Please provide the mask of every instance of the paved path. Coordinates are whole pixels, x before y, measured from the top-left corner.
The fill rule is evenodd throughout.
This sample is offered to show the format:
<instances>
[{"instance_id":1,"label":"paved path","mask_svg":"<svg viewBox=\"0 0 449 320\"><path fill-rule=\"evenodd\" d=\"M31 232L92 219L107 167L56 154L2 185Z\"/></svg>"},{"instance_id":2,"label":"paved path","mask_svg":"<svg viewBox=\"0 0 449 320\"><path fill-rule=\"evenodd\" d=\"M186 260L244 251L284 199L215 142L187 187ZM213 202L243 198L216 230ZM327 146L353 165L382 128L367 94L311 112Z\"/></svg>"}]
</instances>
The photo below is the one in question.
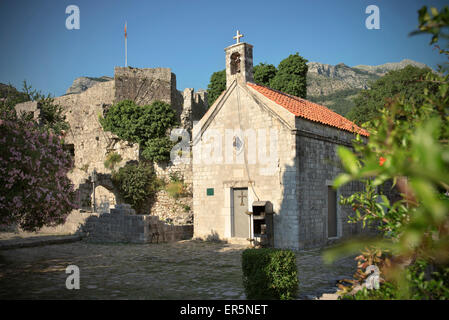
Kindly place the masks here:
<instances>
[{"instance_id":1,"label":"paved path","mask_svg":"<svg viewBox=\"0 0 449 320\"><path fill-rule=\"evenodd\" d=\"M24 248L0 251L0 299L245 299L242 283L241 262L241 253L246 246L188 240L175 243L149 244L98 244L82 241L71 243L30 248ZM311 250L297 253L300 285L299 299L313 299L321 296L323 292L334 292L335 279L350 276L356 263L351 259L340 260L335 266L331 267L322 265L320 250ZM66 277L65 268L73 264L80 268L80 290L68 290L65 286Z\"/></svg>"}]
</instances>

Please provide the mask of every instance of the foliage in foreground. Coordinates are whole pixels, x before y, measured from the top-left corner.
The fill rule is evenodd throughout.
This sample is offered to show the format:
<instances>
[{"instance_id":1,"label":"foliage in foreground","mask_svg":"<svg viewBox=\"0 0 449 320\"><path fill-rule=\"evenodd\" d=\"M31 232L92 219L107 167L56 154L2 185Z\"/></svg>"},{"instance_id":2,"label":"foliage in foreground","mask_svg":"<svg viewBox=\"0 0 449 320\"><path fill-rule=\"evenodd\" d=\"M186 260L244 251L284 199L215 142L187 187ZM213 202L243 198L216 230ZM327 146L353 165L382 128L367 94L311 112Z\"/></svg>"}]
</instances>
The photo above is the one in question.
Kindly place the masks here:
<instances>
[{"instance_id":1,"label":"foliage in foreground","mask_svg":"<svg viewBox=\"0 0 449 320\"><path fill-rule=\"evenodd\" d=\"M449 300L449 267L440 267L438 270L431 266L428 262L421 260L422 261L417 261L411 266L407 267L404 271L409 293L409 299L416 300ZM349 294L344 294L342 297L343 300L395 300L401 298L401 292L397 282L396 284L393 278L389 281L383 281L378 290L368 290L364 288L357 292L353 295Z\"/></svg>"},{"instance_id":2,"label":"foliage in foreground","mask_svg":"<svg viewBox=\"0 0 449 320\"><path fill-rule=\"evenodd\" d=\"M365 125L371 134L366 144L359 136L354 143L354 152L341 146L338 151L346 173L340 175L334 182L335 187L339 187L353 180L365 182L366 191L359 193L348 199L343 199L343 203L353 206L359 213L353 218L364 223L377 225L383 234L381 239L353 242L326 252L325 257L329 262L342 253L353 253L369 246L389 253L392 262L381 275L388 284L384 287L386 291L384 298L409 299L447 299L449 255L449 75L429 73L422 80L437 85L437 91L425 90L420 104L400 96L393 99L380 111L380 116ZM420 31L434 34L432 41L437 40L442 29L438 27L438 32L434 33L436 26L449 25L449 10L446 6L440 13L433 7L429 15L427 8L423 7L419 12ZM388 180L393 180L403 196L392 204L387 197L380 196L381 201L377 201L378 197L370 193ZM371 293L374 298L380 298L383 291ZM423 265L437 272L422 272ZM449 56L449 50L439 50L442 54ZM371 297L362 292L358 297Z\"/></svg>"},{"instance_id":3,"label":"foliage in foreground","mask_svg":"<svg viewBox=\"0 0 449 320\"><path fill-rule=\"evenodd\" d=\"M265 248L261 249L246 249L242 254L242 260L243 282L247 299L276 299L287 300L292 299L296 296L298 287L298 280L295 254L291 250L270 249Z\"/></svg>"}]
</instances>

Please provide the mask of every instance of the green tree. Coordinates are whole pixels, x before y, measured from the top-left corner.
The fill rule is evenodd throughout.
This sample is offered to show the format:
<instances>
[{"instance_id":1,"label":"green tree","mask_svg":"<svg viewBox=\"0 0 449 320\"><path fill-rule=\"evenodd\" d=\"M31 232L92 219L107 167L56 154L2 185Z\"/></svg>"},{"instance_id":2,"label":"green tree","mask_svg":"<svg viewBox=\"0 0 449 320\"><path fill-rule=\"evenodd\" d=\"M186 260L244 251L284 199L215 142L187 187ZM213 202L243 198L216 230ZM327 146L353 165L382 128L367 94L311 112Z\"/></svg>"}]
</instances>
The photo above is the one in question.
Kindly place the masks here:
<instances>
[{"instance_id":1,"label":"green tree","mask_svg":"<svg viewBox=\"0 0 449 320\"><path fill-rule=\"evenodd\" d=\"M253 72L254 70L254 82L257 84L266 86L270 86L270 81L273 79L277 72L277 70L275 66L271 64L260 63L260 64L255 66Z\"/></svg>"},{"instance_id":2,"label":"green tree","mask_svg":"<svg viewBox=\"0 0 449 320\"><path fill-rule=\"evenodd\" d=\"M44 95L42 92L35 89L24 80L23 82L22 91L16 90L13 86L0 84L0 110L5 118L6 117L12 120L17 119L17 116L14 108L16 104L28 101L38 101L40 106L40 117L39 122L41 127L43 127L46 131L61 135L62 133L70 128L69 123L67 122L61 106L55 104L53 99L50 94ZM26 115L24 116L30 121L34 120Z\"/></svg>"},{"instance_id":3,"label":"green tree","mask_svg":"<svg viewBox=\"0 0 449 320\"><path fill-rule=\"evenodd\" d=\"M130 100L124 100L112 106L108 111L104 118L100 117L99 121L105 130L110 131L118 136L119 138L130 142L139 143L142 151L141 155L147 160L158 161L168 160L173 143L168 139L167 134L169 130L177 124L175 111L166 103L159 101L154 101L151 105L139 106Z\"/></svg>"},{"instance_id":4,"label":"green tree","mask_svg":"<svg viewBox=\"0 0 449 320\"><path fill-rule=\"evenodd\" d=\"M160 138L155 138L148 140L145 144L141 155L144 159L157 162L161 162L166 160L170 158L170 153L176 142L172 142L169 138L164 136Z\"/></svg>"},{"instance_id":5,"label":"green tree","mask_svg":"<svg viewBox=\"0 0 449 320\"><path fill-rule=\"evenodd\" d=\"M40 100L40 111L41 109L40 118L40 122L43 127L48 131L52 131L54 133L58 135L63 135L65 131L67 131L70 127L69 123L67 122L61 106L54 103L54 98L48 97Z\"/></svg>"},{"instance_id":6,"label":"green tree","mask_svg":"<svg viewBox=\"0 0 449 320\"><path fill-rule=\"evenodd\" d=\"M226 90L226 70L222 70L213 73L210 78L210 82L209 82L207 91L208 95L209 106L211 106L224 90Z\"/></svg>"},{"instance_id":7,"label":"green tree","mask_svg":"<svg viewBox=\"0 0 449 320\"><path fill-rule=\"evenodd\" d=\"M15 115L14 106L19 103L24 102L29 100L27 96L24 92L19 91L11 85L0 84L0 111L4 116L8 115L8 117L12 117Z\"/></svg>"},{"instance_id":8,"label":"green tree","mask_svg":"<svg viewBox=\"0 0 449 320\"><path fill-rule=\"evenodd\" d=\"M360 125L379 116L381 110L383 106L388 100L398 96L405 97L407 102L418 104L424 103L424 90L429 90L434 93L437 89L438 85L424 80L427 75L431 70L427 68L420 68L412 66L408 66L400 70L391 71L381 78L372 83L369 89L361 91L354 99L355 105L347 115L349 119Z\"/></svg>"},{"instance_id":9,"label":"green tree","mask_svg":"<svg viewBox=\"0 0 449 320\"><path fill-rule=\"evenodd\" d=\"M303 98L307 98L307 81L306 81L308 69L307 63L308 61L302 57L297 53L293 54L295 55L291 55L279 63L277 72L270 82L271 88L296 96Z\"/></svg>"}]
</instances>

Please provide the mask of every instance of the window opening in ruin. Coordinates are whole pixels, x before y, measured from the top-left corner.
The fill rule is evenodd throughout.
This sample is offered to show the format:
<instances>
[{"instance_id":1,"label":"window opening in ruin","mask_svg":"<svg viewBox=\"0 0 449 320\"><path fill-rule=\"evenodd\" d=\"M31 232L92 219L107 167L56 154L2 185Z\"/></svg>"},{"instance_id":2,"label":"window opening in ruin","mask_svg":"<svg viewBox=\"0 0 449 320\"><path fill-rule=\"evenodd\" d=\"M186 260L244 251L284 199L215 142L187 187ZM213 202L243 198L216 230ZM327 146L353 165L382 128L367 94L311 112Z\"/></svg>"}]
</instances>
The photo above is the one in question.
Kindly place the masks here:
<instances>
[{"instance_id":1,"label":"window opening in ruin","mask_svg":"<svg viewBox=\"0 0 449 320\"><path fill-rule=\"evenodd\" d=\"M74 144L64 144L63 147L63 149L67 152L73 157L75 156L75 149Z\"/></svg>"}]
</instances>

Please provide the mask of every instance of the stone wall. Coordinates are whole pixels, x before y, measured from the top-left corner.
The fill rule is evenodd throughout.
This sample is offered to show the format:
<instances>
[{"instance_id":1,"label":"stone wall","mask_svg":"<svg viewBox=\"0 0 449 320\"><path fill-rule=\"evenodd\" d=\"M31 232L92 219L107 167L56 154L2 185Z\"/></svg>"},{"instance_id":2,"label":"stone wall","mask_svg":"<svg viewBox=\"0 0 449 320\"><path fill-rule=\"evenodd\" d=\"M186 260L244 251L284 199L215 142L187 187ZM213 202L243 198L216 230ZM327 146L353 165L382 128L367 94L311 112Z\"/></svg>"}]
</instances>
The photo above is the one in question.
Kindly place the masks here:
<instances>
[{"instance_id":1,"label":"stone wall","mask_svg":"<svg viewBox=\"0 0 449 320\"><path fill-rule=\"evenodd\" d=\"M192 238L193 232L193 225L178 225L180 226L171 225L161 222L157 216L145 215L135 215L133 210L127 205L118 205L115 209L111 209L111 213L96 213L91 215L86 221L81 230L88 241L105 242L129 242L134 243L163 242L169 242L182 240L186 240Z\"/></svg>"},{"instance_id":2,"label":"stone wall","mask_svg":"<svg viewBox=\"0 0 449 320\"><path fill-rule=\"evenodd\" d=\"M173 175L179 178L183 182L186 189L186 195L177 199L175 199L168 194L167 191L163 190L158 191L150 210L150 214L157 216L165 222L168 218L174 225L193 224L193 215L192 182L192 163L185 164L183 163L174 164L170 161L169 163L159 163L154 165L155 171L158 178L163 180L168 184L171 180L171 176Z\"/></svg>"},{"instance_id":3,"label":"stone wall","mask_svg":"<svg viewBox=\"0 0 449 320\"><path fill-rule=\"evenodd\" d=\"M40 229L37 233L48 234L80 234L82 226L86 223L86 221L92 214L91 212L87 212L83 210L73 210L68 216L64 224L59 225L54 227L44 227ZM19 227L15 225L10 225L8 226L4 225L0 225L0 231L16 232L20 232L24 231L19 228Z\"/></svg>"},{"instance_id":4,"label":"stone wall","mask_svg":"<svg viewBox=\"0 0 449 320\"><path fill-rule=\"evenodd\" d=\"M34 120L38 120L39 122L40 111L41 113L39 102L35 101L28 101L16 105L15 108L16 112L18 115L25 114L32 114Z\"/></svg>"},{"instance_id":5,"label":"stone wall","mask_svg":"<svg viewBox=\"0 0 449 320\"><path fill-rule=\"evenodd\" d=\"M182 112L183 98L181 94L176 88L176 78L175 74L171 72L171 69L167 68L140 69L128 67L116 67L114 72L115 88L115 103L127 99L134 101L137 105L148 105L157 100L165 102L171 105L179 118Z\"/></svg>"},{"instance_id":6,"label":"stone wall","mask_svg":"<svg viewBox=\"0 0 449 320\"><path fill-rule=\"evenodd\" d=\"M192 184L192 163L175 163L171 162L165 163L155 163L154 166L155 171L158 177L164 179L165 181L169 181L171 175L176 175L180 178L187 184Z\"/></svg>"},{"instance_id":7,"label":"stone wall","mask_svg":"<svg viewBox=\"0 0 449 320\"><path fill-rule=\"evenodd\" d=\"M113 152L117 153L122 157L122 161L118 165L118 167L124 166L128 161L135 161L139 159L139 148L138 144L131 144L120 139L112 133L104 131L99 121L99 116L102 116L106 108L114 103L114 80L97 84L83 92L76 94L65 95L60 97L55 98L55 102L63 107L66 118L70 125L70 129L65 137L65 143L73 145L74 153L74 168L69 175L80 195L80 206L85 209L89 208L92 201L92 191L91 174L94 168L100 177L101 175L101 185L114 195L115 199L111 199L111 203L119 203L119 196L117 191L113 186L110 180L111 171L104 166L104 162L108 154Z\"/></svg>"},{"instance_id":8,"label":"stone wall","mask_svg":"<svg viewBox=\"0 0 449 320\"><path fill-rule=\"evenodd\" d=\"M181 126L189 131L190 135L193 127L193 123L200 120L207 110L208 105L207 96L207 92L203 90L199 90L199 91L195 93L193 88L186 88L183 93L184 104L183 105L183 109L180 120L181 120Z\"/></svg>"},{"instance_id":9,"label":"stone wall","mask_svg":"<svg viewBox=\"0 0 449 320\"><path fill-rule=\"evenodd\" d=\"M350 147L354 134L299 118L295 120L297 124L296 141L298 157L298 168L299 176L297 182L297 191L296 195L299 206L299 224L300 228L299 241L301 249L326 245L330 241L328 235L328 200L327 196L328 190L334 180L342 171L337 151L338 146ZM360 224L348 224L348 218L353 212L351 208L337 203L337 238L348 238L362 231ZM342 196L348 196L364 188L359 182L351 182L337 190L337 201Z\"/></svg>"},{"instance_id":10,"label":"stone wall","mask_svg":"<svg viewBox=\"0 0 449 320\"><path fill-rule=\"evenodd\" d=\"M72 234L76 234L80 233L82 227L90 217L93 213L80 210L73 210L69 215L66 220L64 224L53 227L44 227L38 231L41 233L59 233Z\"/></svg>"},{"instance_id":11,"label":"stone wall","mask_svg":"<svg viewBox=\"0 0 449 320\"><path fill-rule=\"evenodd\" d=\"M193 224L194 215L193 214L193 200L191 196L184 197L177 199L175 199L168 194L166 190L161 190L156 194L155 201L150 209L150 214L154 216L158 216L162 221L171 221L175 225Z\"/></svg>"}]
</instances>

